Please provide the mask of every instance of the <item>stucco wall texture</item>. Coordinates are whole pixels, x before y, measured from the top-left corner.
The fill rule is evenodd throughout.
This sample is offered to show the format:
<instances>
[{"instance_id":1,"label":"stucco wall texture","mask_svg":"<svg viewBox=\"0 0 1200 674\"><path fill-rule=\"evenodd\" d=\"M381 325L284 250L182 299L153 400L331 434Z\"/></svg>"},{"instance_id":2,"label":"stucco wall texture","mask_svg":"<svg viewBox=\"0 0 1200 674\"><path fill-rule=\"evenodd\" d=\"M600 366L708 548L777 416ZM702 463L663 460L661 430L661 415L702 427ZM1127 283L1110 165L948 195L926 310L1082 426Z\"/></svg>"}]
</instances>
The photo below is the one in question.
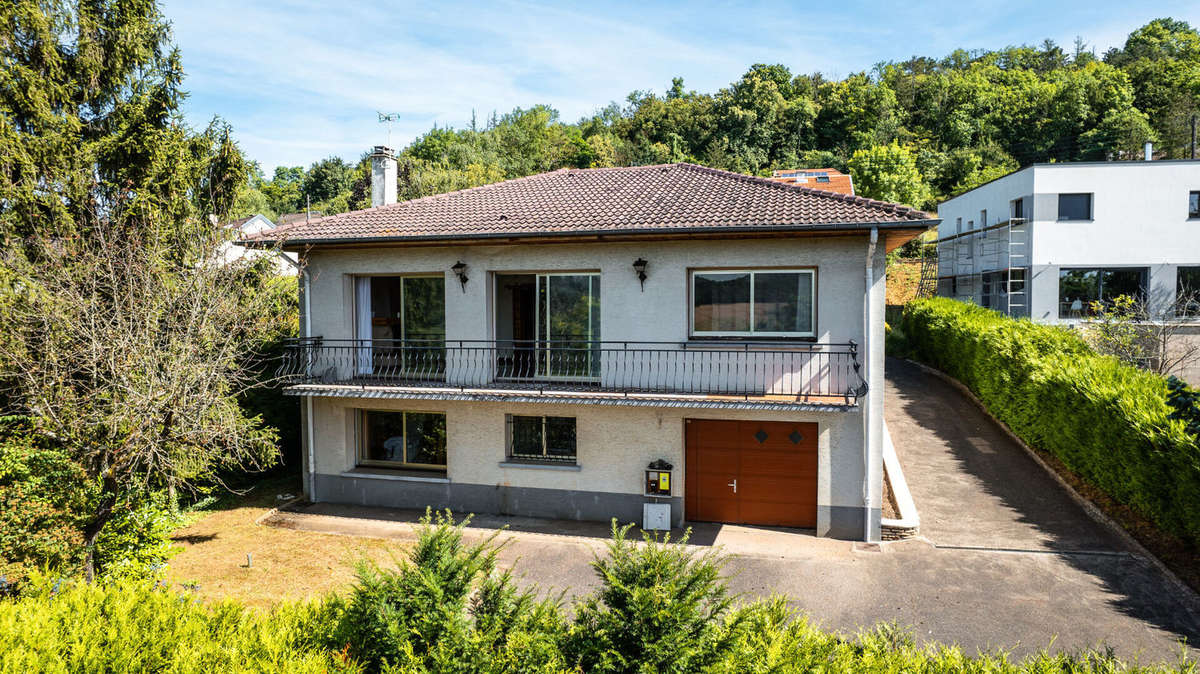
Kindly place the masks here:
<instances>
[{"instance_id":1,"label":"stucco wall texture","mask_svg":"<svg viewBox=\"0 0 1200 674\"><path fill-rule=\"evenodd\" d=\"M314 499L322 501L321 484L333 499L347 499L347 479L359 484L372 479L346 473L356 467L356 409L435 411L447 414L448 483L615 494L641 498L645 465L659 458L675 465L675 497L684 495L684 432L688 418L815 422L819 425L818 534L862 537L862 519L878 521L878 498L864 515L864 409L882 415L882 322L884 253L880 244L875 259L875 271L871 339L864 344L864 270L867 235L761 240L699 241L346 249L313 251L309 256L312 335L332 339L354 338L354 276L361 275L444 273L446 281L446 340L494 340L494 273L578 271L597 272L601 275L602 341L685 341L689 339L689 270L719 268L816 268L816 341L826 343L854 342L865 346L859 357L879 393L848 411L792 411L684 408L578 404L362 398L317 398L313 400L313 443L318 490ZM577 418L578 470L505 467L505 414L568 416ZM404 490L412 483L394 479L368 485L374 499L391 489ZM639 257L649 260L644 292L631 265ZM465 290L449 269L459 259L468 265ZM875 465L875 484L882 470L877 447L867 455Z\"/></svg>"}]
</instances>

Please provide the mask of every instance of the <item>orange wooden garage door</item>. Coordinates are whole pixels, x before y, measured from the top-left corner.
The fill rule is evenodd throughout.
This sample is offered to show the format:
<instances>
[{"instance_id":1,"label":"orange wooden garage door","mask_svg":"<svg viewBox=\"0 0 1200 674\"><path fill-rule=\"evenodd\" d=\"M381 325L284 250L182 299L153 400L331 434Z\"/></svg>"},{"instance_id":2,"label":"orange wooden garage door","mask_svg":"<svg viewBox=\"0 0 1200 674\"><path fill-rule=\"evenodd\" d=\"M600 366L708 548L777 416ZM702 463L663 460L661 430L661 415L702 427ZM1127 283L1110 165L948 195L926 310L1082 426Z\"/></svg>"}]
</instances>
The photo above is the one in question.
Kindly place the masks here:
<instances>
[{"instance_id":1,"label":"orange wooden garage door","mask_svg":"<svg viewBox=\"0 0 1200 674\"><path fill-rule=\"evenodd\" d=\"M801 527L816 527L817 438L817 423L687 420L686 425L685 509L688 520Z\"/></svg>"}]
</instances>

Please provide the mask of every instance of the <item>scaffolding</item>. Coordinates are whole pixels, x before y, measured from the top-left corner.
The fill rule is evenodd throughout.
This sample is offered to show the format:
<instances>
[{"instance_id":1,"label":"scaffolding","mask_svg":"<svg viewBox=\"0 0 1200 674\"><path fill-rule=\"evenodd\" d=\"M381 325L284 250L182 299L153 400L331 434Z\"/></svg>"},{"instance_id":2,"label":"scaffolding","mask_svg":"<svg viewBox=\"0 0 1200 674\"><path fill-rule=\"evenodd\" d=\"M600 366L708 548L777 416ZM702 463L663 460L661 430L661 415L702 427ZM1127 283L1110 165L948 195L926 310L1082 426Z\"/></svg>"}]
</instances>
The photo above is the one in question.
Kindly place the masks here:
<instances>
[{"instance_id":1,"label":"scaffolding","mask_svg":"<svg viewBox=\"0 0 1200 674\"><path fill-rule=\"evenodd\" d=\"M1012 218L989 226L967 230L937 240L937 294L993 309L1014 317L1027 317L1029 313L1028 285L1031 245L1029 223L1025 218Z\"/></svg>"}]
</instances>

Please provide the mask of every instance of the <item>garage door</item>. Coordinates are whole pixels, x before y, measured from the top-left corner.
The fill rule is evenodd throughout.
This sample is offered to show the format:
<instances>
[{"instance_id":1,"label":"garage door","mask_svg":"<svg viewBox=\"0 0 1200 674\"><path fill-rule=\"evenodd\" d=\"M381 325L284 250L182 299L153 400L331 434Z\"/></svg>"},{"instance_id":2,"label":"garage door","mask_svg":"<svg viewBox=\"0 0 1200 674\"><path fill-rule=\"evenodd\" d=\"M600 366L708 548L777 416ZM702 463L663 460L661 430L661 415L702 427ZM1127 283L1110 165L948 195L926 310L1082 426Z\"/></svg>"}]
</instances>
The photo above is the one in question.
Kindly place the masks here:
<instances>
[{"instance_id":1,"label":"garage door","mask_svg":"<svg viewBox=\"0 0 1200 674\"><path fill-rule=\"evenodd\" d=\"M800 527L816 527L817 423L808 423L688 420L686 424L685 509L689 520Z\"/></svg>"}]
</instances>

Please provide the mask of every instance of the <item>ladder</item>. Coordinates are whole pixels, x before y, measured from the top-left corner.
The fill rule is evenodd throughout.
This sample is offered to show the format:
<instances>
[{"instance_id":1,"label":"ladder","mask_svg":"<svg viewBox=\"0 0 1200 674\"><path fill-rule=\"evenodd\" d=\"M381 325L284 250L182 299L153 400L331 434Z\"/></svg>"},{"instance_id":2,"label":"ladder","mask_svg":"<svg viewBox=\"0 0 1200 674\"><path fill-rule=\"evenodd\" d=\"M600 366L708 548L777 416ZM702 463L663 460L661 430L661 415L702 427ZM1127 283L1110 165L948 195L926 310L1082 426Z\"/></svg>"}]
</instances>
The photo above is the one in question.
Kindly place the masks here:
<instances>
[{"instance_id":1,"label":"ladder","mask_svg":"<svg viewBox=\"0 0 1200 674\"><path fill-rule=\"evenodd\" d=\"M918 287L915 297L917 299L932 297L936 294L937 286L939 257L938 252L938 245L935 241L924 243L921 247L921 254L922 262Z\"/></svg>"},{"instance_id":2,"label":"ladder","mask_svg":"<svg viewBox=\"0 0 1200 674\"><path fill-rule=\"evenodd\" d=\"M1006 313L1011 317L1025 317L1029 315L1028 291L1029 282L1028 275L1030 248L1029 223L1023 218L1011 218L1006 229L1008 235L1007 260L1005 276L1005 288L1007 295Z\"/></svg>"}]
</instances>

